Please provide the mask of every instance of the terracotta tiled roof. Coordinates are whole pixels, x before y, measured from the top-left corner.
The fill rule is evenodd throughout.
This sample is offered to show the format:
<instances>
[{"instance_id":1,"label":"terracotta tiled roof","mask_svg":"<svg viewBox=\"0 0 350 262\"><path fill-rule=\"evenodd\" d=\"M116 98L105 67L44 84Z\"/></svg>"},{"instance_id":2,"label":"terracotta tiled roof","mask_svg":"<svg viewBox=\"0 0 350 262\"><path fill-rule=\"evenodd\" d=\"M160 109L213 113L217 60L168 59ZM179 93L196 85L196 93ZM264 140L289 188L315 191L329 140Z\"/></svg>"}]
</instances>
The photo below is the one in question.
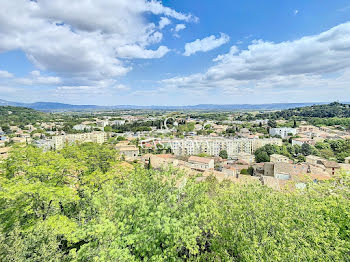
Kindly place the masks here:
<instances>
[{"instance_id":1,"label":"terracotta tiled roof","mask_svg":"<svg viewBox=\"0 0 350 262\"><path fill-rule=\"evenodd\" d=\"M322 164L327 168L340 168L340 165L337 163L333 161L322 161Z\"/></svg>"},{"instance_id":2,"label":"terracotta tiled roof","mask_svg":"<svg viewBox=\"0 0 350 262\"><path fill-rule=\"evenodd\" d=\"M190 156L188 160L190 162L196 162L209 164L212 159L205 158L201 157L194 156Z\"/></svg>"}]
</instances>

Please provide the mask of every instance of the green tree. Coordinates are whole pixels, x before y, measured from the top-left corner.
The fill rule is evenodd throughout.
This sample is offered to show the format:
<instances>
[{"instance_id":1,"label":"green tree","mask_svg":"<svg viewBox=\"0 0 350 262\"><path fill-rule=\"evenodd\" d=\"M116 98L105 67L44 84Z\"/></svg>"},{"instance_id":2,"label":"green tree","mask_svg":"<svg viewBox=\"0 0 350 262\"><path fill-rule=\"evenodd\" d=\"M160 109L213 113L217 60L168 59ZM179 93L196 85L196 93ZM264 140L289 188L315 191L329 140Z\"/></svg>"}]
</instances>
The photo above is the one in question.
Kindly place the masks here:
<instances>
[{"instance_id":1,"label":"green tree","mask_svg":"<svg viewBox=\"0 0 350 262\"><path fill-rule=\"evenodd\" d=\"M301 147L301 153L305 156L311 155L312 151L312 149L310 145L306 143L303 143Z\"/></svg>"},{"instance_id":2,"label":"green tree","mask_svg":"<svg viewBox=\"0 0 350 262\"><path fill-rule=\"evenodd\" d=\"M224 159L227 159L228 158L228 154L226 150L221 150L219 154L220 157Z\"/></svg>"},{"instance_id":3,"label":"green tree","mask_svg":"<svg viewBox=\"0 0 350 262\"><path fill-rule=\"evenodd\" d=\"M160 170L146 169L137 164L131 165L121 161L112 146L85 143L68 146L61 151L45 152L31 146L14 148L7 159L1 163L0 182L0 261L190 261L345 261L349 260L350 238L350 200L349 195L350 175L346 173L336 174L331 180L315 183L310 179L305 181L307 189L290 191L286 190L276 191L257 183L240 184L227 181L219 182L213 177L208 177L200 183L197 176L170 166ZM276 147L267 147L261 154L273 151Z\"/></svg>"},{"instance_id":4,"label":"green tree","mask_svg":"<svg viewBox=\"0 0 350 262\"><path fill-rule=\"evenodd\" d=\"M112 132L112 130L113 130L111 126L105 126L104 129L105 132Z\"/></svg>"},{"instance_id":5,"label":"green tree","mask_svg":"<svg viewBox=\"0 0 350 262\"><path fill-rule=\"evenodd\" d=\"M268 122L268 126L272 128L276 128L277 126L277 124L275 120L270 119Z\"/></svg>"},{"instance_id":6,"label":"green tree","mask_svg":"<svg viewBox=\"0 0 350 262\"><path fill-rule=\"evenodd\" d=\"M268 162L270 161L270 157L266 151L258 151L258 149L255 153L255 160L257 163L264 162Z\"/></svg>"}]
</instances>

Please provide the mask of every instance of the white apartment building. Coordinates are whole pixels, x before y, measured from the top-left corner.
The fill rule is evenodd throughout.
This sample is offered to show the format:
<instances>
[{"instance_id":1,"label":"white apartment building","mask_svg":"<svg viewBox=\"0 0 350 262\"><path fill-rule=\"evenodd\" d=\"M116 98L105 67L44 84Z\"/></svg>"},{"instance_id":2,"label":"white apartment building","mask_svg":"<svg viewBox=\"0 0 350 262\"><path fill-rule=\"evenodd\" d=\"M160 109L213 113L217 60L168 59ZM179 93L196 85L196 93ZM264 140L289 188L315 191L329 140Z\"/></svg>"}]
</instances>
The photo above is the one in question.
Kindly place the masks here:
<instances>
[{"instance_id":1,"label":"white apartment building","mask_svg":"<svg viewBox=\"0 0 350 262\"><path fill-rule=\"evenodd\" d=\"M220 150L226 150L230 158L237 156L241 153L246 153L250 154L254 153L257 149L267 144L282 145L282 140L277 138L259 139L238 139L216 138L208 138L203 138L176 139L172 140L162 141L160 142L166 146L169 146L175 155L197 155L203 153L213 156L219 156Z\"/></svg>"},{"instance_id":2,"label":"white apartment building","mask_svg":"<svg viewBox=\"0 0 350 262\"><path fill-rule=\"evenodd\" d=\"M291 128L284 127L280 128L270 128L269 133L271 136L275 136L278 135L282 137L283 138L284 138L290 135L288 134L296 135L297 133L297 129L295 128Z\"/></svg>"},{"instance_id":3,"label":"white apartment building","mask_svg":"<svg viewBox=\"0 0 350 262\"><path fill-rule=\"evenodd\" d=\"M100 144L104 143L106 141L106 137L104 132L94 132L90 133L74 134L70 134L59 136L54 136L53 135L51 144L53 147L53 149L58 150L62 149L66 143L71 144L77 142L92 142Z\"/></svg>"},{"instance_id":4,"label":"white apartment building","mask_svg":"<svg viewBox=\"0 0 350 262\"><path fill-rule=\"evenodd\" d=\"M118 126L125 125L126 121L127 120L115 120L111 122L111 125L117 125Z\"/></svg>"},{"instance_id":5,"label":"white apartment building","mask_svg":"<svg viewBox=\"0 0 350 262\"><path fill-rule=\"evenodd\" d=\"M79 131L90 130L93 128L90 126L82 124L78 124L78 125L73 126L73 129Z\"/></svg>"}]
</instances>

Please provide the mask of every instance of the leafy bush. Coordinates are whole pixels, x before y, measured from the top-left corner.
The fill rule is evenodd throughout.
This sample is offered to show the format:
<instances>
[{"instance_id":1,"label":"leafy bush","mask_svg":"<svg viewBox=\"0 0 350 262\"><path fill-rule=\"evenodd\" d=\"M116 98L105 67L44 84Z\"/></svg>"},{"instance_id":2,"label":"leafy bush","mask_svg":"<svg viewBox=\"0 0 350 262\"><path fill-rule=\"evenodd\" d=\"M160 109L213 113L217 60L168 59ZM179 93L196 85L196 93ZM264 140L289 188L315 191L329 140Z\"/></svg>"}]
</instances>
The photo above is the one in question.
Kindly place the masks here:
<instances>
[{"instance_id":1,"label":"leafy bush","mask_svg":"<svg viewBox=\"0 0 350 262\"><path fill-rule=\"evenodd\" d=\"M350 199L349 195L350 177L344 173L335 177L332 181L309 186L306 190L294 192L278 192L258 184L241 185L228 182L219 183L213 178L197 183L194 176L188 176L181 171L170 168L163 171L147 170L137 165L133 166L120 161L114 150L106 146L88 143L68 147L58 152L43 152L35 147L15 148L8 159L2 163L0 178L0 261L7 261L345 261L349 259L350 237Z\"/></svg>"}]
</instances>

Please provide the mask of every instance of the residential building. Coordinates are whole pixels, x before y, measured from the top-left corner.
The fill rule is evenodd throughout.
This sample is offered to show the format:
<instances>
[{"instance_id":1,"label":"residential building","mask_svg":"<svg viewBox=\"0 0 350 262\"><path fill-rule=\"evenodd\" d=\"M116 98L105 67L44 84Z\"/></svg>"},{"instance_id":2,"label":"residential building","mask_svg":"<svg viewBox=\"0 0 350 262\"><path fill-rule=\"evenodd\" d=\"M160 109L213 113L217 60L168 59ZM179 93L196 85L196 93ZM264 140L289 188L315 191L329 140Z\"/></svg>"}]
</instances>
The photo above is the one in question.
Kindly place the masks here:
<instances>
[{"instance_id":1,"label":"residential building","mask_svg":"<svg viewBox=\"0 0 350 262\"><path fill-rule=\"evenodd\" d=\"M2 147L4 148L0 148L0 160L2 159L6 159L8 157L8 153L10 149L10 147Z\"/></svg>"},{"instance_id":2,"label":"residential building","mask_svg":"<svg viewBox=\"0 0 350 262\"><path fill-rule=\"evenodd\" d=\"M219 156L219 154L222 150L226 150L229 158L237 158L240 154L244 153L248 154L252 154L259 148L267 144L282 145L282 140L277 138L259 139L235 139L207 137L196 137L192 138L182 139L165 140L159 141L166 147L170 147L172 151L175 155L197 155L203 153L207 154L211 156Z\"/></svg>"},{"instance_id":3,"label":"residential building","mask_svg":"<svg viewBox=\"0 0 350 262\"><path fill-rule=\"evenodd\" d=\"M22 137L14 137L10 139L12 140L10 141L13 141L15 143L24 143L29 142L30 138Z\"/></svg>"},{"instance_id":4,"label":"residential building","mask_svg":"<svg viewBox=\"0 0 350 262\"><path fill-rule=\"evenodd\" d=\"M49 140L48 139L48 143L52 143L53 147L53 149L58 150L62 149L66 143L71 144L77 142L92 142L96 143L101 144L105 142L106 137L104 132L93 132L91 133L71 134L64 135L58 136L53 136L51 141Z\"/></svg>"},{"instance_id":5,"label":"residential building","mask_svg":"<svg viewBox=\"0 0 350 262\"><path fill-rule=\"evenodd\" d=\"M281 162L284 163L291 163L292 161L287 157L282 155L276 154L272 154L270 157L270 162L275 163Z\"/></svg>"},{"instance_id":6,"label":"residential building","mask_svg":"<svg viewBox=\"0 0 350 262\"><path fill-rule=\"evenodd\" d=\"M297 129L295 128L281 127L283 128L270 128L269 133L271 136L275 136L277 135L281 137L281 138L285 138L291 135L293 135L292 136L297 134Z\"/></svg>"},{"instance_id":7,"label":"residential building","mask_svg":"<svg viewBox=\"0 0 350 262\"><path fill-rule=\"evenodd\" d=\"M117 144L115 148L118 150L121 155L124 155L127 160L131 160L136 159L139 154L139 148L133 145Z\"/></svg>"},{"instance_id":8,"label":"residential building","mask_svg":"<svg viewBox=\"0 0 350 262\"><path fill-rule=\"evenodd\" d=\"M97 120L96 122L97 126L104 128L105 127L108 125L109 125L109 121L107 120Z\"/></svg>"},{"instance_id":9,"label":"residential building","mask_svg":"<svg viewBox=\"0 0 350 262\"><path fill-rule=\"evenodd\" d=\"M350 156L348 157L346 157L345 160L345 164L350 164Z\"/></svg>"},{"instance_id":10,"label":"residential building","mask_svg":"<svg viewBox=\"0 0 350 262\"><path fill-rule=\"evenodd\" d=\"M93 128L90 126L82 124L78 124L78 125L73 126L73 129L79 131L83 131L87 130L89 131Z\"/></svg>"},{"instance_id":11,"label":"residential building","mask_svg":"<svg viewBox=\"0 0 350 262\"><path fill-rule=\"evenodd\" d=\"M333 161L329 161L325 159L312 155L310 155L306 157L306 163L313 164L311 165L322 167L328 174L333 175L340 170L341 166L337 163Z\"/></svg>"},{"instance_id":12,"label":"residential building","mask_svg":"<svg viewBox=\"0 0 350 262\"><path fill-rule=\"evenodd\" d=\"M127 120L115 120L111 122L111 125L117 125L118 126L125 125L126 121Z\"/></svg>"},{"instance_id":13,"label":"residential building","mask_svg":"<svg viewBox=\"0 0 350 262\"><path fill-rule=\"evenodd\" d=\"M207 158L195 156L190 156L188 160L188 162L191 168L202 170L213 169L214 167L214 159Z\"/></svg>"},{"instance_id":14,"label":"residential building","mask_svg":"<svg viewBox=\"0 0 350 262\"><path fill-rule=\"evenodd\" d=\"M315 143L315 140L308 138L294 138L296 139L292 139L292 144L293 146L296 145L302 146L304 144L315 145L316 141Z\"/></svg>"}]
</instances>

